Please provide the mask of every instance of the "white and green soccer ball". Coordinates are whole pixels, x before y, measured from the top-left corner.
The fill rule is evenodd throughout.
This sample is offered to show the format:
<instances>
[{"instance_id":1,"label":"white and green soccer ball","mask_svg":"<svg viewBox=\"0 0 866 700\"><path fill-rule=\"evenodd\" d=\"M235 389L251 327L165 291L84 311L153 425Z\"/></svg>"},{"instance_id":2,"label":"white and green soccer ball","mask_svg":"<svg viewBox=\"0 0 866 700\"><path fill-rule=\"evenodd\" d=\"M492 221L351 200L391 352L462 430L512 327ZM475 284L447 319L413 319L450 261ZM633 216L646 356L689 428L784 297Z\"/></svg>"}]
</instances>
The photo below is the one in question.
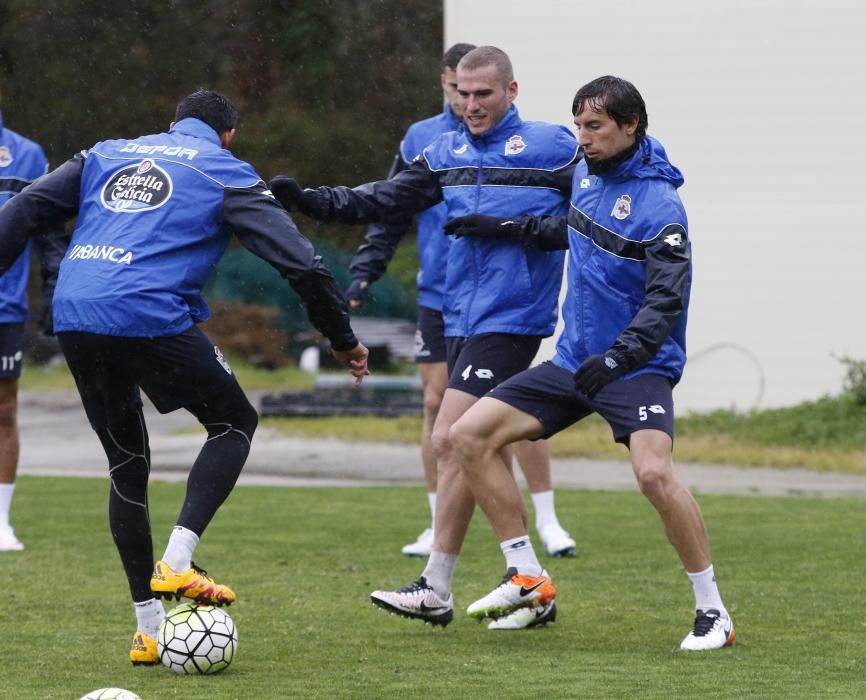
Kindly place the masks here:
<instances>
[{"instance_id":1,"label":"white and green soccer ball","mask_svg":"<svg viewBox=\"0 0 866 700\"><path fill-rule=\"evenodd\" d=\"M160 625L157 636L157 643L159 658L163 664L178 674L211 674L221 672L230 665L236 653L238 641L238 633L233 621L227 613L218 607L193 603L183 603L170 610Z\"/></svg>"},{"instance_id":2,"label":"white and green soccer ball","mask_svg":"<svg viewBox=\"0 0 866 700\"><path fill-rule=\"evenodd\" d=\"M130 691L119 688L101 688L90 692L80 698L80 700L141 700L140 696Z\"/></svg>"}]
</instances>

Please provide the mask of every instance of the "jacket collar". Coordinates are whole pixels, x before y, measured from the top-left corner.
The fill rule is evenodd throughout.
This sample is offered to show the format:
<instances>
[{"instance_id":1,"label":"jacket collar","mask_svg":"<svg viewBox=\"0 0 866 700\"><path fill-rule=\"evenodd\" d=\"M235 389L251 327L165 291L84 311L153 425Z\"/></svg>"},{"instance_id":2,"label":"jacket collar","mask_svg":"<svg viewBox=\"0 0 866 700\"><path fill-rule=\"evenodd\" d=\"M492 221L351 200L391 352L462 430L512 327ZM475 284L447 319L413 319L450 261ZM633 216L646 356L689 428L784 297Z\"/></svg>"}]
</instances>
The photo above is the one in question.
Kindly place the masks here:
<instances>
[{"instance_id":1,"label":"jacket collar","mask_svg":"<svg viewBox=\"0 0 866 700\"><path fill-rule=\"evenodd\" d=\"M176 132L185 135L203 139L221 147L220 137L213 128L204 122L194 117L188 117L176 123L169 133Z\"/></svg>"},{"instance_id":2,"label":"jacket collar","mask_svg":"<svg viewBox=\"0 0 866 700\"><path fill-rule=\"evenodd\" d=\"M523 122L519 115L516 106L512 104L509 109L500 121L493 128L481 135L472 139L478 142L484 142L495 141L507 133L521 126ZM472 136L467 129L466 134Z\"/></svg>"}]
</instances>

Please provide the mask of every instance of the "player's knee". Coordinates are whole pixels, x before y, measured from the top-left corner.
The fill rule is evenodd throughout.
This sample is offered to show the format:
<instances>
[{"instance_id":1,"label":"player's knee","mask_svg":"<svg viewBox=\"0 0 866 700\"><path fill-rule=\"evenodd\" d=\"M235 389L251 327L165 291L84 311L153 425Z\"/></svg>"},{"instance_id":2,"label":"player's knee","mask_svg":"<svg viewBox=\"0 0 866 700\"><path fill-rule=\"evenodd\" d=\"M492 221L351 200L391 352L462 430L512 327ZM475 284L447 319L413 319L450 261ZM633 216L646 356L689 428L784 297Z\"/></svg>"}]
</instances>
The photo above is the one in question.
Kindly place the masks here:
<instances>
[{"instance_id":1,"label":"player's knee","mask_svg":"<svg viewBox=\"0 0 866 700\"><path fill-rule=\"evenodd\" d=\"M438 462L442 462L450 457L452 449L451 443L449 437L449 432L447 428L443 429L440 427L434 427L431 436L431 445L435 456Z\"/></svg>"},{"instance_id":2,"label":"player's knee","mask_svg":"<svg viewBox=\"0 0 866 700\"><path fill-rule=\"evenodd\" d=\"M443 395L438 392L425 390L423 397L423 409L426 415L431 416L436 416L441 406Z\"/></svg>"},{"instance_id":3,"label":"player's knee","mask_svg":"<svg viewBox=\"0 0 866 700\"><path fill-rule=\"evenodd\" d=\"M671 471L668 464L661 460L648 459L643 461L639 464L635 464L634 469L638 484L642 493L654 503L658 504L663 501L668 490Z\"/></svg>"},{"instance_id":4,"label":"player's knee","mask_svg":"<svg viewBox=\"0 0 866 700\"><path fill-rule=\"evenodd\" d=\"M460 461L463 465L471 465L478 461L483 455L488 448L487 444L477 433L467 426L461 420L450 427L449 436L452 447L454 451L458 456Z\"/></svg>"}]
</instances>

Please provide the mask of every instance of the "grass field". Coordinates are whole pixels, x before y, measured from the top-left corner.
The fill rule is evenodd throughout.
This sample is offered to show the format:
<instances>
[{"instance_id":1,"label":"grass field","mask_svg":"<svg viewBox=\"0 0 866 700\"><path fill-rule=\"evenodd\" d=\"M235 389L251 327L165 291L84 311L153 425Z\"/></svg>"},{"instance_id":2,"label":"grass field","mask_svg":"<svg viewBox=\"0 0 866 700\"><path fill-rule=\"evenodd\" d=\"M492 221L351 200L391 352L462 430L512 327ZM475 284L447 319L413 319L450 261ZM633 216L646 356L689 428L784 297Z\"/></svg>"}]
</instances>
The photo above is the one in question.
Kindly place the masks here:
<instances>
[{"instance_id":1,"label":"grass field","mask_svg":"<svg viewBox=\"0 0 866 700\"><path fill-rule=\"evenodd\" d=\"M382 613L367 602L372 588L401 586L419 574L423 563L399 556L399 547L417 533L422 490L404 488L322 489L238 487L218 515L196 553L201 564L238 591L239 601L229 609L240 631L237 660L223 675L180 678L164 668L134 668L125 660L135 623L122 570L106 525L107 480L21 477L12 516L27 549L21 554L0 554L0 699L76 699L91 689L116 685L137 692L143 699L398 698L854 698L866 696L866 635L862 580L864 503L857 500L701 497L722 592L739 632L733 648L702 654L680 653L677 645L690 626L693 602L689 584L648 503L637 493L558 492L558 511L580 543L576 559L546 561L559 589L560 620L549 628L517 632L490 632L459 612L498 583L504 565L488 523L477 514L455 580L456 617L444 631ZM151 489L151 512L159 556L182 499L182 485L155 483Z\"/></svg>"}]
</instances>

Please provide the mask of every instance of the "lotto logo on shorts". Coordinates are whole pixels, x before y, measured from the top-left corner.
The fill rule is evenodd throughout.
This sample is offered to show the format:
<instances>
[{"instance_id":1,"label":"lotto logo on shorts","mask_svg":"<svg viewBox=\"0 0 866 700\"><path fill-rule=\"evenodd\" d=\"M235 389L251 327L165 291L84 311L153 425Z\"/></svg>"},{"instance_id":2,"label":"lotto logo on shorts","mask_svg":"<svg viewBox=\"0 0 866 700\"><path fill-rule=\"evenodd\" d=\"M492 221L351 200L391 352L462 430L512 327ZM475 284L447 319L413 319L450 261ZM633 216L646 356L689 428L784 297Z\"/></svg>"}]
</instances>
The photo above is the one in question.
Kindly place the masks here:
<instances>
[{"instance_id":1,"label":"lotto logo on shorts","mask_svg":"<svg viewBox=\"0 0 866 700\"><path fill-rule=\"evenodd\" d=\"M492 370L480 368L473 372L478 379L492 379L494 376ZM462 379L466 381L471 377L473 365L469 364L461 375Z\"/></svg>"}]
</instances>

